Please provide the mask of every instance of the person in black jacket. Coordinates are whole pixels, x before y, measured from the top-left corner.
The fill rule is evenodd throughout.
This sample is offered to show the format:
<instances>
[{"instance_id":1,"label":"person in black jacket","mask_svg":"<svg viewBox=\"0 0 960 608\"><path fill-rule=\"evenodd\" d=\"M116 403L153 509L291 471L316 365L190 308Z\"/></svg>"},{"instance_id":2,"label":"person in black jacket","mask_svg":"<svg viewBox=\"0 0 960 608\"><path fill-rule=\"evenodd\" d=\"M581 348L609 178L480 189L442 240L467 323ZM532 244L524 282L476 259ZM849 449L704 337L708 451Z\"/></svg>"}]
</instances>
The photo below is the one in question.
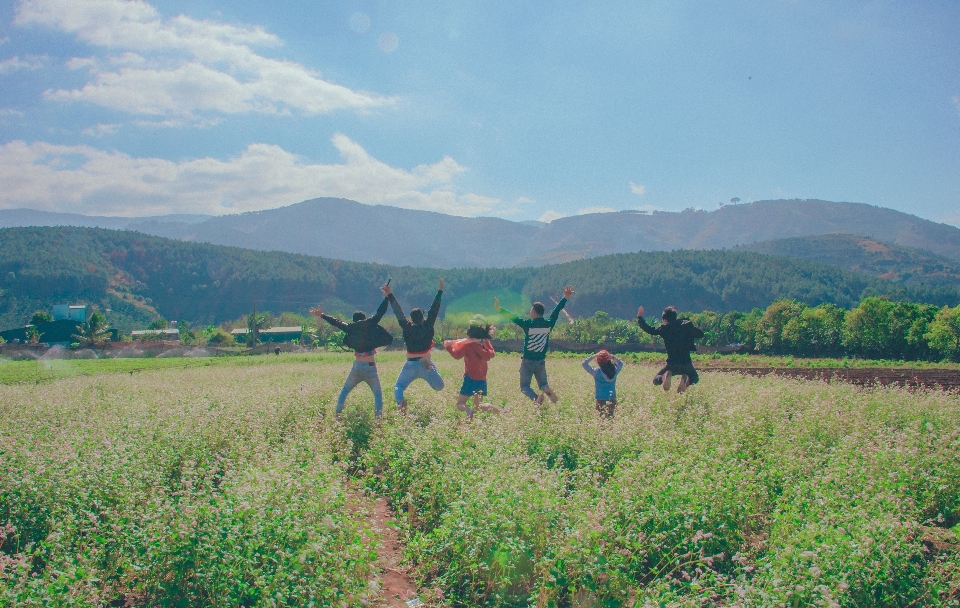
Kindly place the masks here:
<instances>
[{"instance_id":1,"label":"person in black jacket","mask_svg":"<svg viewBox=\"0 0 960 608\"><path fill-rule=\"evenodd\" d=\"M684 392L690 385L695 384L699 381L699 376L692 363L690 353L696 350L694 341L703 337L704 332L695 326L688 320L677 320L678 310L672 306L667 307L662 314L663 323L658 327L653 327L647 324L643 318L644 306L639 306L637 316L638 324L644 332L661 337L667 350L667 363L657 374L653 380L654 385L662 385L665 391L669 390L671 382L671 376L679 374L681 378L676 389L678 393Z\"/></svg>"},{"instance_id":2,"label":"person in black jacket","mask_svg":"<svg viewBox=\"0 0 960 608\"><path fill-rule=\"evenodd\" d=\"M425 319L423 312L420 308L413 308L410 312L410 319L408 320L389 285L384 285L381 290L389 301L402 330L408 359L401 370L394 387L394 396L401 414L406 412L407 404L404 393L408 386L417 378L423 378L434 391L441 391L444 387L444 382L431 358L431 351L434 345L434 328L439 312L445 282L440 277L438 291Z\"/></svg>"},{"instance_id":3,"label":"person in black jacket","mask_svg":"<svg viewBox=\"0 0 960 608\"><path fill-rule=\"evenodd\" d=\"M347 323L324 313L319 305L309 310L311 314L321 318L345 333L344 344L354 349L355 361L346 379L337 401L336 412L339 417L343 409L348 395L361 382L367 383L373 393L375 406L375 415L378 419L382 417L382 391L375 361L376 348L390 343L389 334L378 325L387 310L388 300L386 296L374 316L369 318L361 311L353 312L353 323Z\"/></svg>"}]
</instances>

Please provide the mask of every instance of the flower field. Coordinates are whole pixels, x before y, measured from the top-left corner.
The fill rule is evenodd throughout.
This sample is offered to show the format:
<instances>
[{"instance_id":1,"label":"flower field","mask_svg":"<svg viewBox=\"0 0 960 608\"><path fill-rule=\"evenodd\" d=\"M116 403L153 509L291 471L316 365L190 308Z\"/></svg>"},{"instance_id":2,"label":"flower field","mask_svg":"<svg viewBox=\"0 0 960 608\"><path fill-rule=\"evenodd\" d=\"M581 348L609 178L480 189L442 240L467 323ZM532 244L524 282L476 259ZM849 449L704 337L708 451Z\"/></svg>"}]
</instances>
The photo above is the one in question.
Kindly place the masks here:
<instances>
[{"instance_id":1,"label":"flower field","mask_svg":"<svg viewBox=\"0 0 960 608\"><path fill-rule=\"evenodd\" d=\"M470 423L453 406L463 365L442 354L436 357L448 388L437 394L420 382L409 389L410 413L397 417L389 393L403 356L389 353L379 365L388 416L380 428L372 422L372 398L363 384L352 394L342 422L333 418L333 406L351 357L329 355L245 357L221 363L120 372L107 362L84 361L84 373L0 387L0 605L377 605L376 534L350 501L373 494L387 497L398 517L407 565L428 604L456 606L934 606L960 603L960 399L956 394L707 373L683 396L650 385L654 366L628 363L618 381L620 404L612 421L595 416L591 381L573 357L548 360L551 384L562 400L537 410L517 391L517 356L499 356L491 362L489 401L506 408L506 415L480 414Z\"/></svg>"}]
</instances>

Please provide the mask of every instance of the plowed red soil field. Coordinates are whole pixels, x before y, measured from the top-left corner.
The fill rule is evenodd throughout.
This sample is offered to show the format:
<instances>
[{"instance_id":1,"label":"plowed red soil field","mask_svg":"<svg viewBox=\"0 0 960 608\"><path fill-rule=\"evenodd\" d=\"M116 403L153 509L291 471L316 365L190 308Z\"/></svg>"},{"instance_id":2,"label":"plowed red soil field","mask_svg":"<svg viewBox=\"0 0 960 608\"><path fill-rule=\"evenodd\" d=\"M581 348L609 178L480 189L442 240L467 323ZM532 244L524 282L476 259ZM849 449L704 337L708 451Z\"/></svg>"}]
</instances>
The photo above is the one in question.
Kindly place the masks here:
<instances>
[{"instance_id":1,"label":"plowed red soil field","mask_svg":"<svg viewBox=\"0 0 960 608\"><path fill-rule=\"evenodd\" d=\"M832 382L840 381L858 385L894 385L919 388L924 387L951 391L960 389L960 370L944 369L864 368L813 368L713 366L705 366L702 371L737 373L761 377L771 374L785 377Z\"/></svg>"}]
</instances>

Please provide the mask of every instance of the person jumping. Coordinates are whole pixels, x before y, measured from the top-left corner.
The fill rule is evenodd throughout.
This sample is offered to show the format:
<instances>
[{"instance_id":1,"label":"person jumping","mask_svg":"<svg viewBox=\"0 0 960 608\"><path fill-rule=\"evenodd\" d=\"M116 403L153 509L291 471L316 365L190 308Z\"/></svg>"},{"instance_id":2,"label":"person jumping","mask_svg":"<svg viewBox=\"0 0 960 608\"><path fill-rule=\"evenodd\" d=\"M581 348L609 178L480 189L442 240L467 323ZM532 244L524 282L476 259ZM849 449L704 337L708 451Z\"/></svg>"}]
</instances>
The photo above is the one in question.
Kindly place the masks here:
<instances>
[{"instance_id":1,"label":"person jumping","mask_svg":"<svg viewBox=\"0 0 960 608\"><path fill-rule=\"evenodd\" d=\"M538 405L542 404L545 394L555 404L559 399L555 392L549 387L545 365L545 359L549 344L549 335L568 299L574 292L572 286L568 285L563 290L563 296L553 309L549 318L544 318L545 306L539 302L534 302L529 313L529 319L522 319L515 314L501 307L497 298L493 299L496 311L523 329L524 333L524 343L520 369L520 391ZM535 377L542 394L538 395L530 386L531 380Z\"/></svg>"},{"instance_id":2,"label":"person jumping","mask_svg":"<svg viewBox=\"0 0 960 608\"><path fill-rule=\"evenodd\" d=\"M704 337L704 332L685 319L678 321L678 312L675 307L669 306L663 311L662 316L663 323L658 327L653 327L647 324L643 318L644 306L639 306L637 314L638 324L643 331L651 335L656 335L662 337L667 353L666 365L656 374L652 382L656 386L662 385L665 391L669 391L671 383L671 376L679 374L681 378L677 386L677 392L682 393L690 386L699 382L699 376L693 365L690 353L696 351L694 340Z\"/></svg>"},{"instance_id":3,"label":"person jumping","mask_svg":"<svg viewBox=\"0 0 960 608\"><path fill-rule=\"evenodd\" d=\"M488 362L496 355L490 339L496 328L488 324L483 316L477 314L470 322L467 332L467 338L456 340L446 340L443 344L446 350L456 359L463 359L465 368L462 386L456 404L457 408L467 413L468 418L472 419L476 410L499 413L503 410L493 405L482 402L482 398L487 395L487 380ZM470 408L467 404L472 396L474 408Z\"/></svg>"},{"instance_id":4,"label":"person jumping","mask_svg":"<svg viewBox=\"0 0 960 608\"><path fill-rule=\"evenodd\" d=\"M361 311L353 312L353 323L347 323L324 313L319 305L309 310L311 314L324 320L345 333L344 344L354 349L355 360L342 388L336 404L336 413L338 417L342 412L348 395L359 383L364 382L370 387L374 397L375 416L379 420L382 416L382 391L375 361L376 348L390 344L393 338L379 324L387 309L389 299L385 297L374 316L369 318Z\"/></svg>"},{"instance_id":5,"label":"person jumping","mask_svg":"<svg viewBox=\"0 0 960 608\"><path fill-rule=\"evenodd\" d=\"M407 353L407 360L401 370L394 387L394 396L400 412L405 414L407 406L404 392L415 379L420 378L426 381L433 390L438 391L444 389L444 382L431 358L431 351L434 345L434 328L439 312L445 282L440 277L438 291L425 319L421 308L412 308L409 321L388 284L381 289L389 301L402 330Z\"/></svg>"}]
</instances>

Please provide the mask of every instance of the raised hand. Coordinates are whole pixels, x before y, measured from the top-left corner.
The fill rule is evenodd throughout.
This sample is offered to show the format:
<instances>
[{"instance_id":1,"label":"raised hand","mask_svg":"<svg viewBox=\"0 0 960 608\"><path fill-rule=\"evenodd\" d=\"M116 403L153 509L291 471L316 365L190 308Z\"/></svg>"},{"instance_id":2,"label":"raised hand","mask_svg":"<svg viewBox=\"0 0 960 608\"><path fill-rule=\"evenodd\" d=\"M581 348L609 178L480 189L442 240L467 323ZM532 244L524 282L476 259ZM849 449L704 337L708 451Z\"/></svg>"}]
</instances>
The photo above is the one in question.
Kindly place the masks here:
<instances>
[{"instance_id":1,"label":"raised hand","mask_svg":"<svg viewBox=\"0 0 960 608\"><path fill-rule=\"evenodd\" d=\"M439 279L439 286L438 290L443 292L445 285L444 281L442 277L439 278Z\"/></svg>"},{"instance_id":2,"label":"raised hand","mask_svg":"<svg viewBox=\"0 0 960 608\"><path fill-rule=\"evenodd\" d=\"M641 306L638 308L637 315L638 317L642 317L644 312L644 308L645 307Z\"/></svg>"},{"instance_id":3,"label":"raised hand","mask_svg":"<svg viewBox=\"0 0 960 608\"><path fill-rule=\"evenodd\" d=\"M391 287L387 284L384 284L381 288L381 290L385 297L391 295L392 291Z\"/></svg>"},{"instance_id":4,"label":"raised hand","mask_svg":"<svg viewBox=\"0 0 960 608\"><path fill-rule=\"evenodd\" d=\"M573 288L572 285L567 285L563 290L563 296L564 298L568 298L574 293L575 293Z\"/></svg>"},{"instance_id":5,"label":"raised hand","mask_svg":"<svg viewBox=\"0 0 960 608\"><path fill-rule=\"evenodd\" d=\"M323 314L323 312L319 304L317 306L309 309L310 314L314 316L319 317Z\"/></svg>"}]
</instances>

